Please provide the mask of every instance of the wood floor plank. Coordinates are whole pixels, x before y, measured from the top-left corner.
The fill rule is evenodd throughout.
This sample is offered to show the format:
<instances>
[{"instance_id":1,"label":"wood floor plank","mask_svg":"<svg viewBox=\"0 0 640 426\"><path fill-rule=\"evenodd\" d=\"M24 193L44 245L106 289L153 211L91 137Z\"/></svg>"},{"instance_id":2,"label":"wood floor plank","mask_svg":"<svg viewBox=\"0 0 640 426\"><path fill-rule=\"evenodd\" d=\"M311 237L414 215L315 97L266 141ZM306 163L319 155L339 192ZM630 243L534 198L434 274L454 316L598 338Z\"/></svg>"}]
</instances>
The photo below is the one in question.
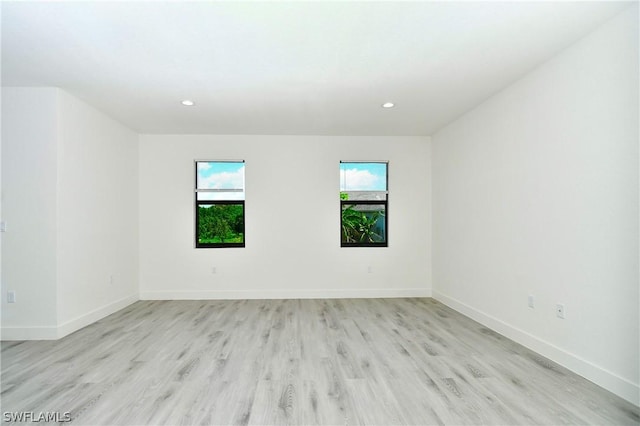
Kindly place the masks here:
<instances>
[{"instance_id":1,"label":"wood floor plank","mask_svg":"<svg viewBox=\"0 0 640 426\"><path fill-rule=\"evenodd\" d=\"M427 425L490 424L555 425L559 424L640 425L640 409L564 368L429 298L405 299L341 299L319 300L141 301L57 341L1 342L1 395L3 412L70 412L73 425L338 425L379 425L406 424Z\"/></svg>"}]
</instances>

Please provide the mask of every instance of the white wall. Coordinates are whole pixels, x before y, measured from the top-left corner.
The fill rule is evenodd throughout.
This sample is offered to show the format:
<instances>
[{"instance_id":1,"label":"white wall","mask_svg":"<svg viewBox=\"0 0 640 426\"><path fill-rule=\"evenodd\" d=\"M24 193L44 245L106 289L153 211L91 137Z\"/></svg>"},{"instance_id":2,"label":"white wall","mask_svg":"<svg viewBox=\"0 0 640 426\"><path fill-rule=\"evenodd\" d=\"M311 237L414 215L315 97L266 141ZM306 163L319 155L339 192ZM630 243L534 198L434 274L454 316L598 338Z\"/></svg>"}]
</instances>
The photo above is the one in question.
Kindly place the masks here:
<instances>
[{"instance_id":1,"label":"white wall","mask_svg":"<svg viewBox=\"0 0 640 426\"><path fill-rule=\"evenodd\" d=\"M44 334L49 338L55 337L56 309L56 246L57 242L56 223L57 200L56 195L57 169L56 149L57 111L57 90L50 88L2 88L2 201L3 219L7 225L7 232L2 234L2 338L9 337L15 332L29 336ZM15 291L17 303L7 305L7 294L8 290Z\"/></svg>"},{"instance_id":2,"label":"white wall","mask_svg":"<svg viewBox=\"0 0 640 426\"><path fill-rule=\"evenodd\" d=\"M60 90L59 98L58 191L58 314L57 319L62 331L75 330L138 299L138 218L137 201L138 138L137 134L76 98Z\"/></svg>"},{"instance_id":3,"label":"white wall","mask_svg":"<svg viewBox=\"0 0 640 426\"><path fill-rule=\"evenodd\" d=\"M2 236L2 336L4 340L57 338L76 330L137 300L138 288L137 251L138 224L137 205L137 135L84 103L56 88L2 88L3 111L2 166L3 217L9 229ZM6 304L7 289L16 291L16 304Z\"/></svg>"},{"instance_id":4,"label":"white wall","mask_svg":"<svg viewBox=\"0 0 640 426\"><path fill-rule=\"evenodd\" d=\"M361 297L430 295L430 140L424 137L241 136L142 135L140 139L140 289L142 299L184 298ZM238 159L246 161L246 248L194 249L194 159ZM389 248L340 248L339 217L339 160L389 160Z\"/></svg>"},{"instance_id":5,"label":"white wall","mask_svg":"<svg viewBox=\"0 0 640 426\"><path fill-rule=\"evenodd\" d=\"M638 78L638 5L632 8L433 136L433 205L434 297L566 366L635 403L640 403L638 390L639 360L639 291ZM555 317L556 302L566 305L566 320ZM535 295L535 310L527 307L527 295Z\"/></svg>"}]
</instances>

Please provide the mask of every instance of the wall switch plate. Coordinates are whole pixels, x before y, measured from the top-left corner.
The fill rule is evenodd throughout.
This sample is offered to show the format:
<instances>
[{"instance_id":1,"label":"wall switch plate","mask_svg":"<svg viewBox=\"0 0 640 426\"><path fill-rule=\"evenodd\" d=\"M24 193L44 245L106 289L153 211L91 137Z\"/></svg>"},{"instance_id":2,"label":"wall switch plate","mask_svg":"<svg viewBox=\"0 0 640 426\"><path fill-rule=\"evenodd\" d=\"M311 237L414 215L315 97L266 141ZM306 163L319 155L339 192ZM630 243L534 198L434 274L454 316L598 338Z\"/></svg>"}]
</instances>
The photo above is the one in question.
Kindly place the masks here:
<instances>
[{"instance_id":1,"label":"wall switch plate","mask_svg":"<svg viewBox=\"0 0 640 426\"><path fill-rule=\"evenodd\" d=\"M565 308L563 304L557 304L556 307L556 316L559 318L564 319L565 317Z\"/></svg>"},{"instance_id":2,"label":"wall switch plate","mask_svg":"<svg viewBox=\"0 0 640 426\"><path fill-rule=\"evenodd\" d=\"M371 274L372 272L373 274L373 270L372 266L368 266L367 269L367 273Z\"/></svg>"},{"instance_id":3,"label":"wall switch plate","mask_svg":"<svg viewBox=\"0 0 640 426\"><path fill-rule=\"evenodd\" d=\"M8 291L7 296L7 303L16 303L16 296L15 291Z\"/></svg>"},{"instance_id":4,"label":"wall switch plate","mask_svg":"<svg viewBox=\"0 0 640 426\"><path fill-rule=\"evenodd\" d=\"M1 221L0 224L0 232L6 232L7 226L7 225L5 221Z\"/></svg>"},{"instance_id":5,"label":"wall switch plate","mask_svg":"<svg viewBox=\"0 0 640 426\"><path fill-rule=\"evenodd\" d=\"M528 306L531 308L535 308L535 302L534 297L533 295L529 295L528 298Z\"/></svg>"},{"instance_id":6,"label":"wall switch plate","mask_svg":"<svg viewBox=\"0 0 640 426\"><path fill-rule=\"evenodd\" d=\"M211 271L212 274L216 274L217 272L217 267L213 267L212 266Z\"/></svg>"}]
</instances>

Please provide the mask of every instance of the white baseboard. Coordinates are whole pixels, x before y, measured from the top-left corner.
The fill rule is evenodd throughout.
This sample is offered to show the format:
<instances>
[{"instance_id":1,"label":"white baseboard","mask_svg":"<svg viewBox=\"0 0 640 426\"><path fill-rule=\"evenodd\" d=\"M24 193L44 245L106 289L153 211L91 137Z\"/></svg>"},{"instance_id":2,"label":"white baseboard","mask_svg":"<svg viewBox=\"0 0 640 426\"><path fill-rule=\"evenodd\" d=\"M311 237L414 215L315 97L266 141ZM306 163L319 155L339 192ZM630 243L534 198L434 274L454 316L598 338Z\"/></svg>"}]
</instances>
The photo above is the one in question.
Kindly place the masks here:
<instances>
[{"instance_id":1,"label":"white baseboard","mask_svg":"<svg viewBox=\"0 0 640 426\"><path fill-rule=\"evenodd\" d=\"M201 291L141 291L140 300L226 300L249 299L322 299L345 298L393 298L416 297L431 297L431 288L406 288L404 289L358 289L304 290L235 290Z\"/></svg>"},{"instance_id":2,"label":"white baseboard","mask_svg":"<svg viewBox=\"0 0 640 426\"><path fill-rule=\"evenodd\" d=\"M114 313L135 302L138 301L137 295L132 295L108 304L61 324L57 328L57 338L61 338Z\"/></svg>"},{"instance_id":3,"label":"white baseboard","mask_svg":"<svg viewBox=\"0 0 640 426\"><path fill-rule=\"evenodd\" d=\"M480 323L530 349L544 356L615 394L636 405L640 406L640 386L605 369L560 348L523 330L508 324L501 320L476 309L460 301L433 290L433 298Z\"/></svg>"},{"instance_id":4,"label":"white baseboard","mask_svg":"<svg viewBox=\"0 0 640 426\"><path fill-rule=\"evenodd\" d=\"M0 340L5 341L28 340L54 340L58 338L58 327L40 326L42 327L2 327L0 336Z\"/></svg>"},{"instance_id":5,"label":"white baseboard","mask_svg":"<svg viewBox=\"0 0 640 426\"><path fill-rule=\"evenodd\" d=\"M20 340L56 340L95 322L139 300L136 294L108 304L64 323L56 327L49 326L35 327L2 327L1 332L1 341Z\"/></svg>"}]
</instances>

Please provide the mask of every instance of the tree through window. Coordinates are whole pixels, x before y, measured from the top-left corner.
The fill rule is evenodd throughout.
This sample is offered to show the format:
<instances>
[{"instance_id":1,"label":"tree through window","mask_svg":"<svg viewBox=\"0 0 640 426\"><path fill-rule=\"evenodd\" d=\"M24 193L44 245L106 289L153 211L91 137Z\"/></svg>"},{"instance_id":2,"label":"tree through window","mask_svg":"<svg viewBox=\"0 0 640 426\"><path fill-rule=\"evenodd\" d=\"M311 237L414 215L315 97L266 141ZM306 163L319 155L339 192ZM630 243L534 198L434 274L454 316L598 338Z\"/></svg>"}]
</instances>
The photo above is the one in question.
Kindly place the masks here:
<instances>
[{"instance_id":1,"label":"tree through window","mask_svg":"<svg viewBox=\"0 0 640 426\"><path fill-rule=\"evenodd\" d=\"M341 215L341 247L387 247L388 189L388 162L352 162L340 161L340 193Z\"/></svg>"},{"instance_id":2,"label":"tree through window","mask_svg":"<svg viewBox=\"0 0 640 426\"><path fill-rule=\"evenodd\" d=\"M195 196L196 200L195 211L195 246L199 248L220 247L245 247L245 198L244 161L196 161L196 183Z\"/></svg>"}]
</instances>

